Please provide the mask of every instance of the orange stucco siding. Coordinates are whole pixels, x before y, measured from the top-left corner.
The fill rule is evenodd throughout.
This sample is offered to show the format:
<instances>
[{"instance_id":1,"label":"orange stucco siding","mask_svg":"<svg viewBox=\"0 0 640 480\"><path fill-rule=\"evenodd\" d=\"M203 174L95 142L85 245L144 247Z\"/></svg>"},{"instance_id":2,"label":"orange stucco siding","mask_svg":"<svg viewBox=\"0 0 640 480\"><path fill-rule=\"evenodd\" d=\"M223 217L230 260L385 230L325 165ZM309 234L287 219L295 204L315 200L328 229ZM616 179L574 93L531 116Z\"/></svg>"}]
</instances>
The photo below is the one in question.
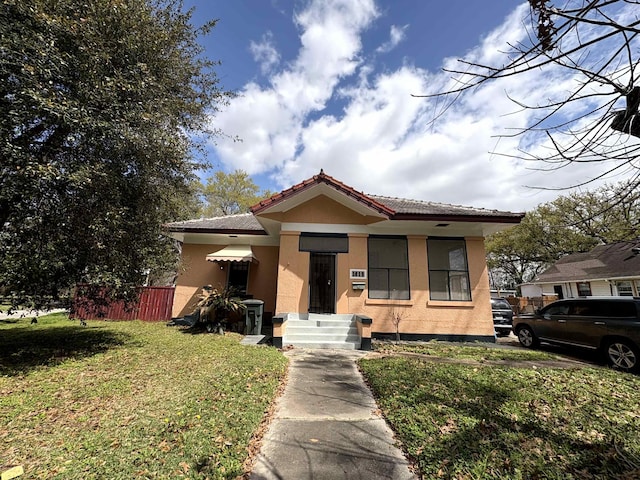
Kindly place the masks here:
<instances>
[{"instance_id":1,"label":"orange stucco siding","mask_svg":"<svg viewBox=\"0 0 640 480\"><path fill-rule=\"evenodd\" d=\"M408 245L411 300L396 300L368 299L368 290L354 290L349 275L350 269L368 269L367 234L349 234L349 252L336 254L336 313L362 314L373 318L372 331L378 333L395 333L395 327L392 321L393 315L401 317L399 328L400 333L448 335L494 335L490 305L490 297L483 239L478 237L465 238L472 300L468 302L446 301L430 301L429 296L427 236L407 236ZM308 313L308 294L309 252L299 252L299 232L281 232L280 257L276 313L295 312Z\"/></svg>"},{"instance_id":2,"label":"orange stucco siding","mask_svg":"<svg viewBox=\"0 0 640 480\"><path fill-rule=\"evenodd\" d=\"M354 290L349 275L350 269L368 269L367 234L349 234L349 253L336 254L336 313L351 313L369 316L374 320L371 329L374 333L395 333L392 316L397 315L401 317L399 328L400 333L446 335L493 335L493 327L490 305L490 296L483 238L476 237L466 238L466 242L472 302L453 302L433 301L429 299L428 269L426 236L408 236L409 271L411 300L396 300L368 299L368 290ZM299 252L299 232L281 232L280 246L253 246L252 250L259 262L250 266L248 293L265 301L265 312L284 313L291 312L308 313L308 296L309 252ZM203 285L222 287L226 284L227 270L220 270L220 264L206 261L205 256L224 247L217 245L183 245L183 272L178 275L172 316L180 316L192 312Z\"/></svg>"},{"instance_id":3,"label":"orange stucco siding","mask_svg":"<svg viewBox=\"0 0 640 480\"><path fill-rule=\"evenodd\" d=\"M282 231L280 241L280 250L278 270L277 287L276 314L280 313L297 312L308 312L308 284L309 262L309 252L299 252L299 236L300 232L288 232Z\"/></svg>"},{"instance_id":4,"label":"orange stucco siding","mask_svg":"<svg viewBox=\"0 0 640 480\"><path fill-rule=\"evenodd\" d=\"M264 300L264 312L275 313L279 251L278 246L253 246L252 250L259 263L251 265L249 275L247 293L251 294L256 299Z\"/></svg>"},{"instance_id":5,"label":"orange stucco siding","mask_svg":"<svg viewBox=\"0 0 640 480\"><path fill-rule=\"evenodd\" d=\"M172 313L173 317L185 315L192 312L198 300L197 296L204 285L210 285L216 288L224 288L227 281L228 265L206 261L206 255L222 249L226 245L184 244L182 248L182 267L177 279ZM265 301L264 312L273 312L275 308L278 256L278 247L262 246L253 246L252 251L259 263L251 263L249 272L247 293L251 294L255 298Z\"/></svg>"},{"instance_id":6,"label":"orange stucco siding","mask_svg":"<svg viewBox=\"0 0 640 480\"><path fill-rule=\"evenodd\" d=\"M323 195L319 195L305 203L282 213L268 214L262 216L282 222L301 223L339 224L365 225L381 221L380 217L362 215L352 210L338 202Z\"/></svg>"},{"instance_id":7,"label":"orange stucco siding","mask_svg":"<svg viewBox=\"0 0 640 480\"><path fill-rule=\"evenodd\" d=\"M408 245L410 285L410 300L396 300L368 299L368 290L350 295L350 312L365 314L373 319L372 331L379 333L395 333L395 327L392 322L392 316L400 316L399 332L403 333L448 335L494 335L490 303L489 285L485 257L484 243L482 238L467 238L466 242L472 300L470 302L442 301L435 302L429 299L429 290L426 236L408 236ZM356 258L361 262L361 252L356 252ZM366 250L361 241L358 250Z\"/></svg>"}]
</instances>

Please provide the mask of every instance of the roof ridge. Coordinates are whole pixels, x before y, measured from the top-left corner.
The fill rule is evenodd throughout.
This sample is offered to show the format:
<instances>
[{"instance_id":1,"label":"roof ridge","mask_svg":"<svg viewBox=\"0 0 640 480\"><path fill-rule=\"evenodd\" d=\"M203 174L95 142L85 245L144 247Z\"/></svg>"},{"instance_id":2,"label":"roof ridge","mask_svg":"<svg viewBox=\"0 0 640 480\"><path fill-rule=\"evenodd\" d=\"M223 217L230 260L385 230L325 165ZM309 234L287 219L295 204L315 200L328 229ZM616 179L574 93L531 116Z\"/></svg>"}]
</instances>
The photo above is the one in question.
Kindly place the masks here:
<instances>
[{"instance_id":1,"label":"roof ridge","mask_svg":"<svg viewBox=\"0 0 640 480\"><path fill-rule=\"evenodd\" d=\"M319 173L294 185L287 189L275 194L267 199L262 200L258 203L250 208L251 212L255 214L260 213L267 208L284 200L298 192L303 191L316 185L323 183L336 190L360 202L365 204L370 208L389 216L396 213L392 208L377 201L371 196L359 191L339 180L327 174L321 169Z\"/></svg>"}]
</instances>

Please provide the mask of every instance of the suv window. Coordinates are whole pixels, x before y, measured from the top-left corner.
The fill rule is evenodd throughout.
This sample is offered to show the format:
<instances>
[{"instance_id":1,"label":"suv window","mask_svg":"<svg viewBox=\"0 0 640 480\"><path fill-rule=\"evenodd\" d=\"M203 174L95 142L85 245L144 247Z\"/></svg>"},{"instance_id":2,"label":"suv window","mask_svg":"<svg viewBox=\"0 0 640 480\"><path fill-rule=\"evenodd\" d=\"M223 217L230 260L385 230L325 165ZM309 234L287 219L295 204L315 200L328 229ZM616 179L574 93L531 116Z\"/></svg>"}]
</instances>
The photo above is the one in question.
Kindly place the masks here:
<instances>
[{"instance_id":1,"label":"suv window","mask_svg":"<svg viewBox=\"0 0 640 480\"><path fill-rule=\"evenodd\" d=\"M635 302L627 301L619 301L617 302L607 302L606 309L606 315L617 318L624 317L636 317L637 315L636 306Z\"/></svg>"},{"instance_id":2,"label":"suv window","mask_svg":"<svg viewBox=\"0 0 640 480\"><path fill-rule=\"evenodd\" d=\"M569 303L561 303L559 304L554 304L550 305L541 311L541 314L545 316L554 315L564 315L568 314L569 308Z\"/></svg>"},{"instance_id":3,"label":"suv window","mask_svg":"<svg viewBox=\"0 0 640 480\"><path fill-rule=\"evenodd\" d=\"M499 299L491 299L492 308L495 309L511 309L511 306L507 301Z\"/></svg>"},{"instance_id":4,"label":"suv window","mask_svg":"<svg viewBox=\"0 0 640 480\"><path fill-rule=\"evenodd\" d=\"M601 301L575 301L574 303L573 301L569 310L569 315L578 316L602 316L606 315L606 307L605 302Z\"/></svg>"}]
</instances>

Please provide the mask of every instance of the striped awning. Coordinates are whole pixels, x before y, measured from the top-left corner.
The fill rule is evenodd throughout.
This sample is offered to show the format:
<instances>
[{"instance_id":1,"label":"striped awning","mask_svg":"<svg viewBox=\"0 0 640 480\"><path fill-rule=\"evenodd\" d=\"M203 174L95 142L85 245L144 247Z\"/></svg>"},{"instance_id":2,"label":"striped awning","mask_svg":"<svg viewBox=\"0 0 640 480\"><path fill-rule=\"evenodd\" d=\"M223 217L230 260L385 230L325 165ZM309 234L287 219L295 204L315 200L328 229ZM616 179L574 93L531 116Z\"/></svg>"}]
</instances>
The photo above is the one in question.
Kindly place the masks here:
<instances>
[{"instance_id":1,"label":"striped awning","mask_svg":"<svg viewBox=\"0 0 640 480\"><path fill-rule=\"evenodd\" d=\"M211 253L206 256L206 261L217 262L249 262L258 263L252 251L251 246L247 245L230 245L218 251Z\"/></svg>"}]
</instances>

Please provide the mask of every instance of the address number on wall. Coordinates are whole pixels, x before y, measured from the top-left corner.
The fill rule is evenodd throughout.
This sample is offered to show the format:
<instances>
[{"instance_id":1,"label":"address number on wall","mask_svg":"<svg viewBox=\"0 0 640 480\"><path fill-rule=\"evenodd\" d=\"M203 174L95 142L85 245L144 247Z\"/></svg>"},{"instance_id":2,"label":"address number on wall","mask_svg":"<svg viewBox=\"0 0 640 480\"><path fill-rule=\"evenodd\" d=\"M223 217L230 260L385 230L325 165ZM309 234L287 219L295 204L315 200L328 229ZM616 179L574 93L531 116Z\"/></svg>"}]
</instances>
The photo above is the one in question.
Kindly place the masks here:
<instances>
[{"instance_id":1,"label":"address number on wall","mask_svg":"<svg viewBox=\"0 0 640 480\"><path fill-rule=\"evenodd\" d=\"M366 270L362 269L350 269L350 279L366 279Z\"/></svg>"}]
</instances>

